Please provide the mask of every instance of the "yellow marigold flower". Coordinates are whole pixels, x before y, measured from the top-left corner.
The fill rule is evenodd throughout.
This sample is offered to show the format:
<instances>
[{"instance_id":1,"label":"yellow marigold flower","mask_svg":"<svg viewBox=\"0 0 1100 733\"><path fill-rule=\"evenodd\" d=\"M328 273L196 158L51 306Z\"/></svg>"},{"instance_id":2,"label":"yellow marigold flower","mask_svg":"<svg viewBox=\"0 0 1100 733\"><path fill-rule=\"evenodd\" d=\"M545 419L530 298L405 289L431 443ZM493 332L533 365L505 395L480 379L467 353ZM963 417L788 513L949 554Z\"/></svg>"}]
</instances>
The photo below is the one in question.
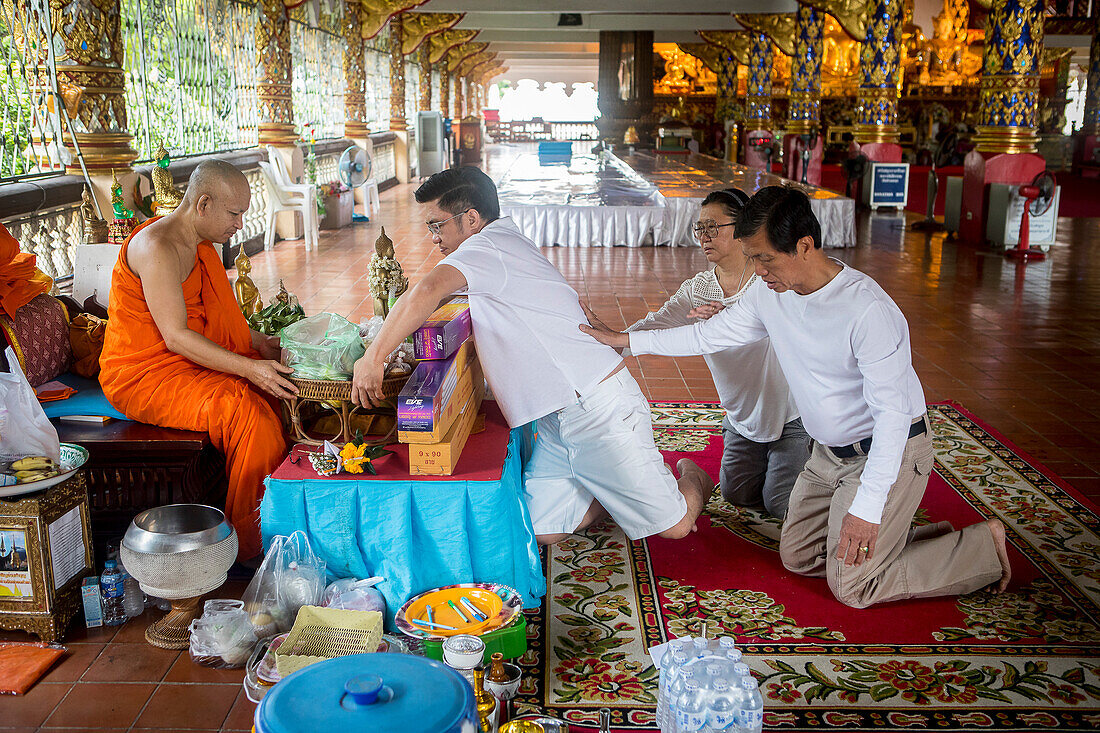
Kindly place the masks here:
<instances>
[{"instance_id":1,"label":"yellow marigold flower","mask_svg":"<svg viewBox=\"0 0 1100 733\"><path fill-rule=\"evenodd\" d=\"M371 462L369 458L364 455L367 449L367 445L356 445L349 442L341 450L340 455L343 460L343 467L346 472L351 473L362 473L364 469L362 464Z\"/></svg>"}]
</instances>

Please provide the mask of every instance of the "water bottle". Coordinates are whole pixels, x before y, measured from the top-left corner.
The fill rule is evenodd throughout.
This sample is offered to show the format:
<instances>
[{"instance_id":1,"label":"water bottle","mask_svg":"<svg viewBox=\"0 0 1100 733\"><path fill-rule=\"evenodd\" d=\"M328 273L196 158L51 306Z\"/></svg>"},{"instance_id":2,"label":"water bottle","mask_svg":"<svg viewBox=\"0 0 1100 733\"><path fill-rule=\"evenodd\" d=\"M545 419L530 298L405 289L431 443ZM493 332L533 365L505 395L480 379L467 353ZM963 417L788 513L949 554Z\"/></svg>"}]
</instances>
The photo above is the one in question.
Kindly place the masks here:
<instances>
[{"instance_id":1,"label":"water bottle","mask_svg":"<svg viewBox=\"0 0 1100 733\"><path fill-rule=\"evenodd\" d=\"M116 560L106 560L105 569L100 579L103 610L103 624L110 626L119 625L125 622L126 617L123 605L124 588L122 574L118 571Z\"/></svg>"},{"instance_id":2,"label":"water bottle","mask_svg":"<svg viewBox=\"0 0 1100 733\"><path fill-rule=\"evenodd\" d=\"M677 656L685 656L684 663L678 667L677 673L669 682L666 707L664 719L661 723L661 730L665 733L678 733L678 727L677 718L679 697L683 694L687 681L694 681L695 670L687 665L686 655L678 654Z\"/></svg>"},{"instance_id":3,"label":"water bottle","mask_svg":"<svg viewBox=\"0 0 1100 733\"><path fill-rule=\"evenodd\" d=\"M741 678L742 696L738 723L741 733L761 733L763 722L763 704L762 697L755 679L750 674Z\"/></svg>"},{"instance_id":4,"label":"water bottle","mask_svg":"<svg viewBox=\"0 0 1100 733\"><path fill-rule=\"evenodd\" d=\"M719 649L721 653L726 653L728 650L736 648L736 643L734 638L729 636L722 636L719 640Z\"/></svg>"},{"instance_id":5,"label":"water bottle","mask_svg":"<svg viewBox=\"0 0 1100 733\"><path fill-rule=\"evenodd\" d=\"M707 703L707 714L706 733L719 733L723 732L736 733L739 722L740 708L739 696L731 689L729 681L722 676L714 680L714 687Z\"/></svg>"},{"instance_id":6,"label":"water bottle","mask_svg":"<svg viewBox=\"0 0 1100 733\"><path fill-rule=\"evenodd\" d=\"M694 649L694 654L696 658L702 658L706 656L709 650L709 643L707 639L700 637L696 637L692 642Z\"/></svg>"},{"instance_id":7,"label":"water bottle","mask_svg":"<svg viewBox=\"0 0 1100 733\"><path fill-rule=\"evenodd\" d=\"M683 692L678 699L676 705L676 733L694 733L702 731L707 719L707 709L699 682L690 677L685 683Z\"/></svg>"},{"instance_id":8,"label":"water bottle","mask_svg":"<svg viewBox=\"0 0 1100 733\"><path fill-rule=\"evenodd\" d=\"M665 652L661 659L660 665L656 719L659 728L664 729L664 722L668 707L668 686L672 678L678 674L679 669L686 660L686 656L682 652L684 645L681 640L672 640L667 644ZM676 658L678 654L681 658L681 662L677 663Z\"/></svg>"},{"instance_id":9,"label":"water bottle","mask_svg":"<svg viewBox=\"0 0 1100 733\"><path fill-rule=\"evenodd\" d=\"M730 663L735 665L742 662L743 655L741 651L735 647L725 650L725 657Z\"/></svg>"},{"instance_id":10,"label":"water bottle","mask_svg":"<svg viewBox=\"0 0 1100 733\"><path fill-rule=\"evenodd\" d=\"M128 619L139 616L144 612L145 606L145 602L144 595L137 580L131 576L125 568L120 558L117 565L120 573L123 577L123 585L124 589L123 598L123 606L125 614Z\"/></svg>"},{"instance_id":11,"label":"water bottle","mask_svg":"<svg viewBox=\"0 0 1100 733\"><path fill-rule=\"evenodd\" d=\"M752 679L750 670L747 664L741 662L733 664L733 674L741 678L748 677Z\"/></svg>"}]
</instances>

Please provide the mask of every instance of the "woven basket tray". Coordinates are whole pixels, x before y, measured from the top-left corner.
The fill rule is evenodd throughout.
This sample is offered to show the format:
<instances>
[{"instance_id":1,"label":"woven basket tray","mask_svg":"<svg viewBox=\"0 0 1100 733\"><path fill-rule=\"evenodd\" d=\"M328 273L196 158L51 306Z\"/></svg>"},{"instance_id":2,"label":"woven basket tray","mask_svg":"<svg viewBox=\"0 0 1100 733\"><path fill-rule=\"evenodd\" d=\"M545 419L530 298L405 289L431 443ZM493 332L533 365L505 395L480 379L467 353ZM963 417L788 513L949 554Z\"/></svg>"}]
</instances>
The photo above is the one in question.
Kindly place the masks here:
<instances>
[{"instance_id":1,"label":"woven basket tray","mask_svg":"<svg viewBox=\"0 0 1100 733\"><path fill-rule=\"evenodd\" d=\"M286 638L274 653L277 672L283 677L312 664L326 659L355 654L377 651L382 640L382 614L376 611L357 611L304 605L299 611L293 626Z\"/></svg>"},{"instance_id":2,"label":"woven basket tray","mask_svg":"<svg viewBox=\"0 0 1100 733\"><path fill-rule=\"evenodd\" d=\"M314 380L291 377L288 379L299 388L298 399L325 401L351 401L351 381ZM381 387L387 399L398 396L411 375L411 371L404 374L385 377Z\"/></svg>"}]
</instances>

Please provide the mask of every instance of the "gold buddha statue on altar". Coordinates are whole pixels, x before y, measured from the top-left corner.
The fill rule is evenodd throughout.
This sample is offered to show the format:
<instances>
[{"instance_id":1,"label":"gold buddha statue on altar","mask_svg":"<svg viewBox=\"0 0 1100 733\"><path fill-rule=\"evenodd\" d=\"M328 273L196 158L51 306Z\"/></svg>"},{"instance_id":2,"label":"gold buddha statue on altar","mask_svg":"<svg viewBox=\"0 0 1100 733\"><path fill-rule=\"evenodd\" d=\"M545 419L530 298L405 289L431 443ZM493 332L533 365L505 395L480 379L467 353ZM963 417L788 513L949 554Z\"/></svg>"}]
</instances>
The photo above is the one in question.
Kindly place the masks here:
<instances>
[{"instance_id":1,"label":"gold buddha statue on altar","mask_svg":"<svg viewBox=\"0 0 1100 733\"><path fill-rule=\"evenodd\" d=\"M107 222L99 216L98 211L93 200L90 188L86 185L82 193L82 202L79 208L83 226L83 240L85 244L91 244L107 242L108 232Z\"/></svg>"},{"instance_id":2,"label":"gold buddha statue on altar","mask_svg":"<svg viewBox=\"0 0 1100 733\"><path fill-rule=\"evenodd\" d=\"M152 168L151 174L154 190L154 212L159 215L166 215L175 210L182 203L183 195L175 188L173 177L168 168L171 161L169 154L161 143L156 152L156 166Z\"/></svg>"},{"instance_id":3,"label":"gold buddha statue on altar","mask_svg":"<svg viewBox=\"0 0 1100 733\"><path fill-rule=\"evenodd\" d=\"M249 274L251 270L251 262L242 245L242 247L235 260L235 265L237 272L237 277L234 284L235 295L242 312L247 318L260 311L263 307L259 291Z\"/></svg>"}]
</instances>

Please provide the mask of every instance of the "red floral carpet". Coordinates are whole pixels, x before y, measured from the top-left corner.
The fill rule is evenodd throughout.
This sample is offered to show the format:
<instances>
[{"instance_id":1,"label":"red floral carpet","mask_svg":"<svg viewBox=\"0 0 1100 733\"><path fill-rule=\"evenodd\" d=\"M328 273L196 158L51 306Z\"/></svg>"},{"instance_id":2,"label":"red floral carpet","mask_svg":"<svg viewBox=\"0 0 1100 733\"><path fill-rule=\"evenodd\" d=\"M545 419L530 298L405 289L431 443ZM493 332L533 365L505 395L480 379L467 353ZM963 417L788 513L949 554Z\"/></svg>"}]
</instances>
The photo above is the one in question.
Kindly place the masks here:
<instances>
[{"instance_id":1,"label":"red floral carpet","mask_svg":"<svg viewBox=\"0 0 1100 733\"><path fill-rule=\"evenodd\" d=\"M735 635L764 691L767 728L798 730L841 728L855 730L1100 729L1100 543L1096 508L954 404L930 405L937 465L916 522L949 521L957 527L995 516L1007 523L1014 576L1008 592L997 597L980 591L963 597L904 601L856 611L834 601L824 581L793 576L782 568L776 549L779 525L758 512L730 507L716 493L694 536L678 542L657 539L632 543L611 523L552 547L546 559L550 589L542 609L529 617L530 650L523 661L527 671L517 709L538 709L566 718L581 727L594 725L599 707L610 707L617 730L652 729L657 675L645 649L668 638L693 633L704 618L714 633ZM707 404L653 403L654 428L670 463L687 455L716 477L721 452L720 411Z\"/></svg>"}]
</instances>

